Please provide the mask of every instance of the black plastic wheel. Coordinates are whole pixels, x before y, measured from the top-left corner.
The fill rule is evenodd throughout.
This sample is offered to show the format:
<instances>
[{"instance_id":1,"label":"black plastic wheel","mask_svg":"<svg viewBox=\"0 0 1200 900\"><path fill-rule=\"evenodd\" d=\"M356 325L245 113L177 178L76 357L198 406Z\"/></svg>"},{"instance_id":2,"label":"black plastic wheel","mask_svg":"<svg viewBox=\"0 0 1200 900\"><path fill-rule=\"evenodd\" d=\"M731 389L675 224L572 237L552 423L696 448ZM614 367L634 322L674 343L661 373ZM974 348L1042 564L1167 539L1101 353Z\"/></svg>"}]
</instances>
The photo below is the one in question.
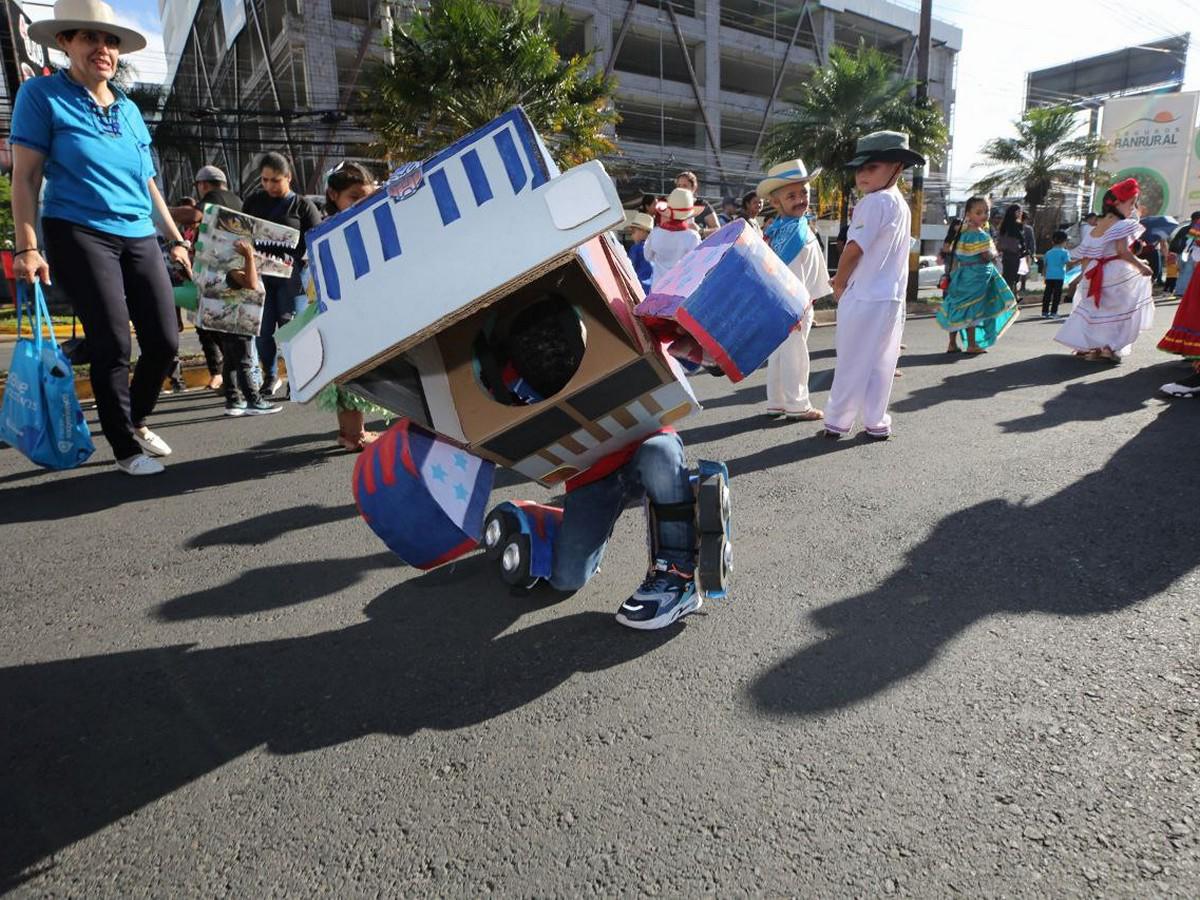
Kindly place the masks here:
<instances>
[{"instance_id":1,"label":"black plastic wheel","mask_svg":"<svg viewBox=\"0 0 1200 900\"><path fill-rule=\"evenodd\" d=\"M501 577L505 584L510 586L527 585L530 581L531 554L529 536L518 532L510 536L503 545L503 549L499 557Z\"/></svg>"},{"instance_id":2,"label":"black plastic wheel","mask_svg":"<svg viewBox=\"0 0 1200 900\"><path fill-rule=\"evenodd\" d=\"M704 534L721 534L725 533L731 510L729 488L725 479L719 473L706 477L699 487L697 504L698 508L699 531Z\"/></svg>"},{"instance_id":3,"label":"black plastic wheel","mask_svg":"<svg viewBox=\"0 0 1200 900\"><path fill-rule=\"evenodd\" d=\"M485 552L486 559L494 561L498 559L513 529L513 524L510 515L500 510L493 510L485 520L481 544Z\"/></svg>"},{"instance_id":4,"label":"black plastic wheel","mask_svg":"<svg viewBox=\"0 0 1200 900\"><path fill-rule=\"evenodd\" d=\"M698 575L701 589L706 593L722 593L727 591L732 561L732 546L723 534L702 534L700 538L700 546L698 564Z\"/></svg>"}]
</instances>

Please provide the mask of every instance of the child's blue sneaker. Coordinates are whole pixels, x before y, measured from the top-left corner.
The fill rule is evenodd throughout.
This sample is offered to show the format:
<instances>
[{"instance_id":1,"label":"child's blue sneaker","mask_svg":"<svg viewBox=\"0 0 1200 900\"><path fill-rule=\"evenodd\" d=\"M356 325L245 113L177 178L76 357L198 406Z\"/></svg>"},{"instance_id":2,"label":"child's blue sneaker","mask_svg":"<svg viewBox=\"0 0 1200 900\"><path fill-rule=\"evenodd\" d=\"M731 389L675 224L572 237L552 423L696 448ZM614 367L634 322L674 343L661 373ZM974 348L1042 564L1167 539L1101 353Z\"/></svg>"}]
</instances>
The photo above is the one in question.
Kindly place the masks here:
<instances>
[{"instance_id":1,"label":"child's blue sneaker","mask_svg":"<svg viewBox=\"0 0 1200 900\"><path fill-rule=\"evenodd\" d=\"M616 615L617 622L627 627L643 630L661 629L698 610L702 604L702 599L697 591L693 575L663 560L656 560L639 589L623 603Z\"/></svg>"}]
</instances>

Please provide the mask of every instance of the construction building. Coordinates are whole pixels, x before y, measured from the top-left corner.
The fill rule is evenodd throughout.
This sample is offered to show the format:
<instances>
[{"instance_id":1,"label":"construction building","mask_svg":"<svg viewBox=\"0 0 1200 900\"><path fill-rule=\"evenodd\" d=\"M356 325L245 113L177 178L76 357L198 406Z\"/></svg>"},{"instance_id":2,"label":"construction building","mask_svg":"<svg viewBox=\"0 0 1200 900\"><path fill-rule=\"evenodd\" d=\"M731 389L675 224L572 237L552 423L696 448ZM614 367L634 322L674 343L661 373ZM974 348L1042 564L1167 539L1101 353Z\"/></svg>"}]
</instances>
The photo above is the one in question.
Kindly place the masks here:
<instances>
[{"instance_id":1,"label":"construction building","mask_svg":"<svg viewBox=\"0 0 1200 900\"><path fill-rule=\"evenodd\" d=\"M764 166L757 153L768 127L782 116L788 94L837 46L856 47L861 40L893 57L900 72L915 78L918 14L914 8L885 0L825 0L805 3L764 0L565 0L564 7L575 25L563 41L563 53L594 51L594 65L617 76L618 156L609 161L625 192L669 190L679 169L698 172L704 196L736 194L755 183ZM345 117L360 101L355 96L365 62L387 52L384 41L395 17L404 19L413 4L347 0L248 0L241 16L226 22L232 3L215 0L160 0L168 59L175 61L163 118L168 140L159 139L169 193L183 187L199 162L224 162L233 180L253 178L253 153L270 148L291 148L303 188L315 193L327 161L366 155L370 137ZM962 38L959 28L934 20L928 93L952 122L956 58ZM945 197L947 161L927 174L927 220L940 220Z\"/></svg>"}]
</instances>

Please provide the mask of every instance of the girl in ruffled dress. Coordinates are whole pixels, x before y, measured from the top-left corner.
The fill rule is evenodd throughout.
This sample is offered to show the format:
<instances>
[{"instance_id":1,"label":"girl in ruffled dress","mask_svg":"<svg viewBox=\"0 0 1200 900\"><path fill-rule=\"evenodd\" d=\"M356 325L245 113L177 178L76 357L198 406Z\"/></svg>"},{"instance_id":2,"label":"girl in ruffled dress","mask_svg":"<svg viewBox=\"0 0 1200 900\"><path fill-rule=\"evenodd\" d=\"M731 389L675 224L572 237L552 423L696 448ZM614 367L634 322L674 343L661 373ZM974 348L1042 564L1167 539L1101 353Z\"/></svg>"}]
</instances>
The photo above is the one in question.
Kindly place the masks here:
<instances>
[{"instance_id":1,"label":"girl in ruffled dress","mask_svg":"<svg viewBox=\"0 0 1200 900\"><path fill-rule=\"evenodd\" d=\"M1131 245L1144 230L1136 217L1139 186L1131 177L1111 187L1103 196L1100 220L1093 228L1084 232L1081 243L1070 251L1071 259L1083 260L1084 270L1075 290L1072 312L1056 335L1055 340L1073 349L1076 355L1086 359L1118 362L1129 354L1138 335L1152 326L1154 313L1150 267L1135 256Z\"/></svg>"},{"instance_id":2,"label":"girl in ruffled dress","mask_svg":"<svg viewBox=\"0 0 1200 900\"><path fill-rule=\"evenodd\" d=\"M985 353L1013 323L1019 315L1016 298L993 262L997 253L987 229L989 206L987 198L976 196L970 198L965 205L964 220L946 255L947 264L950 268L949 282L937 318L941 327L950 333L947 353L959 353L958 334L963 333L967 342L967 354Z\"/></svg>"}]
</instances>

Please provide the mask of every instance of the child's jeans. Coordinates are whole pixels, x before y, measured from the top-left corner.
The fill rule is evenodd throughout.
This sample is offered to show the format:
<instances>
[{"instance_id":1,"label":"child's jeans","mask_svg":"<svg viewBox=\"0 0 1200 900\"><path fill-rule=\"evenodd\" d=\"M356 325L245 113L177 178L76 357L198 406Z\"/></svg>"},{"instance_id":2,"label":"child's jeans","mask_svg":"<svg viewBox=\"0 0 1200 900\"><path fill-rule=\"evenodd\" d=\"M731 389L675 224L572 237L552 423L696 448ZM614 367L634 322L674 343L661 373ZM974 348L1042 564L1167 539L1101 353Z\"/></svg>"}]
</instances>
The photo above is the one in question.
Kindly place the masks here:
<instances>
[{"instance_id":1,"label":"child's jeans","mask_svg":"<svg viewBox=\"0 0 1200 900\"><path fill-rule=\"evenodd\" d=\"M256 404L261 399L251 377L251 350L253 342L252 337L220 332L220 339L223 358L222 378L224 391L227 403L237 403L240 388L243 399L249 404Z\"/></svg>"},{"instance_id":2,"label":"child's jeans","mask_svg":"<svg viewBox=\"0 0 1200 900\"><path fill-rule=\"evenodd\" d=\"M628 464L602 479L572 491L566 495L562 525L556 541L551 585L558 590L573 591L582 587L598 570L615 523L630 500L648 496L652 503L671 504L692 501L694 497L681 439L674 433L662 433L645 440ZM658 558L691 571L695 558L695 534L691 521L665 521L658 524Z\"/></svg>"},{"instance_id":3,"label":"child's jeans","mask_svg":"<svg viewBox=\"0 0 1200 900\"><path fill-rule=\"evenodd\" d=\"M1063 288L1063 279L1046 279L1042 303L1042 316L1057 315Z\"/></svg>"}]
</instances>

